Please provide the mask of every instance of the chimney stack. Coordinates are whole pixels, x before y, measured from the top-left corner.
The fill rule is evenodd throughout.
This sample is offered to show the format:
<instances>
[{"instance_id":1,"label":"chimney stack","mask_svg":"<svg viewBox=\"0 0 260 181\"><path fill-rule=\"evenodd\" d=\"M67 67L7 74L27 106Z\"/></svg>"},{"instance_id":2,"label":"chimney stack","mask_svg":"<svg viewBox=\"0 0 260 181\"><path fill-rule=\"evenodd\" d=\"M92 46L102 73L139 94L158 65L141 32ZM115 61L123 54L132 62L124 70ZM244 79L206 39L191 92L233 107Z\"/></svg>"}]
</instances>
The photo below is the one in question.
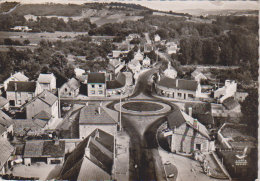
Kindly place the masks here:
<instances>
[{"instance_id":1,"label":"chimney stack","mask_svg":"<svg viewBox=\"0 0 260 181\"><path fill-rule=\"evenodd\" d=\"M188 115L192 117L192 107L189 107L188 110Z\"/></svg>"},{"instance_id":2,"label":"chimney stack","mask_svg":"<svg viewBox=\"0 0 260 181\"><path fill-rule=\"evenodd\" d=\"M17 91L17 83L15 81L14 86L15 91Z\"/></svg>"},{"instance_id":3,"label":"chimney stack","mask_svg":"<svg viewBox=\"0 0 260 181\"><path fill-rule=\"evenodd\" d=\"M99 105L98 110L98 114L101 114L101 107Z\"/></svg>"},{"instance_id":4,"label":"chimney stack","mask_svg":"<svg viewBox=\"0 0 260 181\"><path fill-rule=\"evenodd\" d=\"M178 79L176 79L176 87L178 87Z\"/></svg>"}]
</instances>

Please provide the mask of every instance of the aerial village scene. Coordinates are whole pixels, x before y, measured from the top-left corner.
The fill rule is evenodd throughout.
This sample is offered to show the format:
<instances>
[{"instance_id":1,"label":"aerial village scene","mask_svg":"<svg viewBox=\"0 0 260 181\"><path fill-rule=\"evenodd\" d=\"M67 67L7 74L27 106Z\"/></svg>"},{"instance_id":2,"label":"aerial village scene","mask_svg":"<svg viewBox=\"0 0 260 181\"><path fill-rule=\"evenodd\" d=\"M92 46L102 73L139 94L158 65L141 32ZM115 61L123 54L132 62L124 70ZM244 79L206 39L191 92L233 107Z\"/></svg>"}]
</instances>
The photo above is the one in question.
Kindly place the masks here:
<instances>
[{"instance_id":1,"label":"aerial village scene","mask_svg":"<svg viewBox=\"0 0 260 181\"><path fill-rule=\"evenodd\" d=\"M93 181L113 180L122 181L220 181L228 180L251 181L257 179L258 161L258 43L258 9L259 5L257 1L207 2L164 2L155 1L85 2L69 1L65 4L45 1L36 3L19 1L2 1L0 5L0 180L70 180Z\"/></svg>"}]
</instances>

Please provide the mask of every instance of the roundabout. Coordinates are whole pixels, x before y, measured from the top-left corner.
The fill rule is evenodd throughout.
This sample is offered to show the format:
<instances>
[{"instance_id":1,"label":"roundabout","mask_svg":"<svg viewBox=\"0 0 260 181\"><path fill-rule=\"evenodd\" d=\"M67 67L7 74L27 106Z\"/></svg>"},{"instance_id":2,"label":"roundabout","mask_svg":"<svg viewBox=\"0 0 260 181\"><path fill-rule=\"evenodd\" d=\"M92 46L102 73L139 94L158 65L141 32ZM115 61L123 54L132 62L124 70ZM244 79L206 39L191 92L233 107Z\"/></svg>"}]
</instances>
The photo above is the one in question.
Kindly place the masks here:
<instances>
[{"instance_id":1,"label":"roundabout","mask_svg":"<svg viewBox=\"0 0 260 181\"><path fill-rule=\"evenodd\" d=\"M130 101L127 101L120 103L115 104L114 106L115 110L120 111L120 106L121 108L121 112L134 115L157 115L166 113L172 110L171 108L172 107L167 104L161 102L149 101L139 101L134 100Z\"/></svg>"}]
</instances>

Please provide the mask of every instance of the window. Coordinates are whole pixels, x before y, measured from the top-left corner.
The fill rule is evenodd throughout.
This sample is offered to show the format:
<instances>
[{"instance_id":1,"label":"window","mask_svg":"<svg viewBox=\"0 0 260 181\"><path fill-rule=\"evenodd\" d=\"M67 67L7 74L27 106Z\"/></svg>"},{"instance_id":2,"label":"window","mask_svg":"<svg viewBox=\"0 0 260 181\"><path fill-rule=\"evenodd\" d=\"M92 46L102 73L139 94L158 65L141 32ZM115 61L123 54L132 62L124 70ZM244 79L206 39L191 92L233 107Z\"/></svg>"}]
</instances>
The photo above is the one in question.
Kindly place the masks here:
<instances>
[{"instance_id":1,"label":"window","mask_svg":"<svg viewBox=\"0 0 260 181\"><path fill-rule=\"evenodd\" d=\"M67 88L65 88L65 92L67 92Z\"/></svg>"},{"instance_id":2,"label":"window","mask_svg":"<svg viewBox=\"0 0 260 181\"><path fill-rule=\"evenodd\" d=\"M190 98L193 98L193 95L192 94L188 94L189 99Z\"/></svg>"},{"instance_id":3,"label":"window","mask_svg":"<svg viewBox=\"0 0 260 181\"><path fill-rule=\"evenodd\" d=\"M102 88L102 85L99 85L99 88Z\"/></svg>"},{"instance_id":4,"label":"window","mask_svg":"<svg viewBox=\"0 0 260 181\"><path fill-rule=\"evenodd\" d=\"M93 90L92 89L91 94L95 94L95 91Z\"/></svg>"},{"instance_id":5,"label":"window","mask_svg":"<svg viewBox=\"0 0 260 181\"><path fill-rule=\"evenodd\" d=\"M95 85L91 85L92 88L95 88Z\"/></svg>"},{"instance_id":6,"label":"window","mask_svg":"<svg viewBox=\"0 0 260 181\"><path fill-rule=\"evenodd\" d=\"M9 102L10 106L15 106L15 101L14 100L10 100Z\"/></svg>"},{"instance_id":7,"label":"window","mask_svg":"<svg viewBox=\"0 0 260 181\"><path fill-rule=\"evenodd\" d=\"M101 90L99 91L98 92L99 95L103 94L103 91Z\"/></svg>"},{"instance_id":8,"label":"window","mask_svg":"<svg viewBox=\"0 0 260 181\"><path fill-rule=\"evenodd\" d=\"M17 104L20 105L21 105L21 100L17 100Z\"/></svg>"},{"instance_id":9,"label":"window","mask_svg":"<svg viewBox=\"0 0 260 181\"><path fill-rule=\"evenodd\" d=\"M178 97L181 97L182 95L182 93L178 93Z\"/></svg>"},{"instance_id":10,"label":"window","mask_svg":"<svg viewBox=\"0 0 260 181\"><path fill-rule=\"evenodd\" d=\"M201 144L196 144L196 150L201 150Z\"/></svg>"}]
</instances>

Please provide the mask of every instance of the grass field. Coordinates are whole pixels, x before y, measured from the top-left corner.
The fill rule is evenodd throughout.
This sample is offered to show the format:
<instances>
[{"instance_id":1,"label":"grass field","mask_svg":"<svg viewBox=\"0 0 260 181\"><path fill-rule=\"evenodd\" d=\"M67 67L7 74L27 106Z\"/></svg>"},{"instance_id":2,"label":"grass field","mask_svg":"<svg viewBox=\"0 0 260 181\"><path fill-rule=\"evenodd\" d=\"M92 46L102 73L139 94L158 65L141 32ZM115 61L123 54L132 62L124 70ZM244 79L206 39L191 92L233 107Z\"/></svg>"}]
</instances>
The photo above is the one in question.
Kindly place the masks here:
<instances>
[{"instance_id":1,"label":"grass field","mask_svg":"<svg viewBox=\"0 0 260 181\"><path fill-rule=\"evenodd\" d=\"M138 111L155 111L159 110L163 108L164 107L160 105L155 103L143 102L128 102L130 103L126 103L122 105L122 107L129 110Z\"/></svg>"},{"instance_id":2,"label":"grass field","mask_svg":"<svg viewBox=\"0 0 260 181\"><path fill-rule=\"evenodd\" d=\"M10 38L14 40L18 40L21 42L22 42L26 39L28 39L31 43L32 44L37 44L42 40L55 41L60 40L65 41L69 41L74 40L76 36L81 35L86 35L89 33L87 32L60 32L50 33L46 32L40 33L20 32L10 32L0 31L0 42L1 42L6 38Z\"/></svg>"}]
</instances>

